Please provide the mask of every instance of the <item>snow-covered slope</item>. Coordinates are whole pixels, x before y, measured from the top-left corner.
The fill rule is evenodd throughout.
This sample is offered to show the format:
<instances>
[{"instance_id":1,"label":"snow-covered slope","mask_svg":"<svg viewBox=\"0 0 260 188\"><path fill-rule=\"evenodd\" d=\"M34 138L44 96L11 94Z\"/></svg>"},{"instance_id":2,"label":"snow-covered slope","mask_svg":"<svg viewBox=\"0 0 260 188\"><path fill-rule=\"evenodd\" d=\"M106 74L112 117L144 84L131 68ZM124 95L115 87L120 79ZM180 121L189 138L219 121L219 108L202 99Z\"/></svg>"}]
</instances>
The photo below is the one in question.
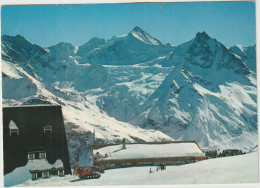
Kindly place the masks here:
<instances>
[{"instance_id":1,"label":"snow-covered slope","mask_svg":"<svg viewBox=\"0 0 260 188\"><path fill-rule=\"evenodd\" d=\"M44 85L30 75L16 64L17 69L15 70L21 78L10 78L7 74L3 78L3 89L3 98L3 105L16 105L39 104L60 104L62 107L67 133L69 135L68 140L69 146L71 150L70 156L76 159L80 156L79 150L82 145L85 145L88 138L87 133L85 136L83 132L96 132L96 137L99 141L104 143L119 142L125 137L129 142L142 141L168 140L172 140L170 137L158 131L152 130L146 130L117 120L109 116L104 112L103 112L94 104L89 101L79 92L72 88L68 88L60 89L54 85ZM18 90L20 92L13 92ZM83 136L81 138L76 136Z\"/></svg>"},{"instance_id":2,"label":"snow-covered slope","mask_svg":"<svg viewBox=\"0 0 260 188\"><path fill-rule=\"evenodd\" d=\"M231 52L226 49L223 45L203 32L197 34L195 38L188 42L177 47L171 58L172 62L175 66L174 70L170 72L159 88L155 91L143 105L138 117L131 120L131 123L143 127L155 127L169 135L175 139L186 140L195 139L202 147L219 148L241 148L247 150L252 146L257 144L257 115L256 92L255 78L251 80L252 76L244 62Z\"/></svg>"},{"instance_id":3,"label":"snow-covered slope","mask_svg":"<svg viewBox=\"0 0 260 188\"><path fill-rule=\"evenodd\" d=\"M94 37L94 38L91 39L86 43L81 46L79 46L79 48L77 52L77 55L84 58L87 57L90 51L95 49L99 47L100 46L105 45L107 42L107 40Z\"/></svg>"},{"instance_id":4,"label":"snow-covered slope","mask_svg":"<svg viewBox=\"0 0 260 188\"><path fill-rule=\"evenodd\" d=\"M48 48L46 48L46 52L47 51L52 55L56 57L58 59L62 60L66 60L71 56L75 56L78 50L78 46L75 46L69 43L66 43L62 42L54 46L52 46Z\"/></svg>"},{"instance_id":5,"label":"snow-covered slope","mask_svg":"<svg viewBox=\"0 0 260 188\"><path fill-rule=\"evenodd\" d=\"M240 56L241 60L242 58L244 62L245 61L247 66L254 72L256 72L256 65L255 61L256 57L256 45L247 47L243 47L242 45L235 45L235 46L230 48L230 52L231 51Z\"/></svg>"},{"instance_id":6,"label":"snow-covered slope","mask_svg":"<svg viewBox=\"0 0 260 188\"><path fill-rule=\"evenodd\" d=\"M184 140L195 140L202 146L206 148L238 148L248 150L257 144L256 76L256 74L248 64L248 59L243 58L241 53L228 49L218 41L208 36L205 32L199 33L191 40L178 46L173 46L165 44L154 38L140 28L136 27L126 35L107 40L94 38L83 45L78 47L67 43L62 43L45 49L29 42L21 36L2 36L3 105L13 105L51 103L62 105L65 119L71 155L78 159L83 155L78 150L90 136L85 131L95 131L99 142L118 142L125 137L129 142L177 139ZM251 65L256 65L254 47L249 50L242 50L250 59Z\"/></svg>"},{"instance_id":7,"label":"snow-covered slope","mask_svg":"<svg viewBox=\"0 0 260 188\"><path fill-rule=\"evenodd\" d=\"M45 50L39 46L35 44L32 44L25 39L25 38L20 35L17 35L13 37L12 36L4 35L1 38L2 42L1 46L2 50L1 52L2 54L2 58L7 60L20 61L27 61L35 58L36 59L41 61L37 62L34 63L42 63L40 56L41 57L48 53ZM41 65L44 66L44 64Z\"/></svg>"},{"instance_id":8,"label":"snow-covered slope","mask_svg":"<svg viewBox=\"0 0 260 188\"><path fill-rule=\"evenodd\" d=\"M45 159L36 159L32 160L29 160L25 166L19 167L15 169L15 170L8 174L7 174L4 176L5 186L9 186L8 187L13 185L20 184L30 179L31 177L30 171L28 170L43 170L50 169L54 167L55 168L63 167L63 163L60 159L56 160L54 164L49 164L49 162Z\"/></svg>"},{"instance_id":9,"label":"snow-covered slope","mask_svg":"<svg viewBox=\"0 0 260 188\"><path fill-rule=\"evenodd\" d=\"M162 45L162 44L158 39L154 38L148 34L148 33L144 31L140 28L136 26L130 33L129 35L131 35L137 39L150 45Z\"/></svg>"},{"instance_id":10,"label":"snow-covered slope","mask_svg":"<svg viewBox=\"0 0 260 188\"><path fill-rule=\"evenodd\" d=\"M76 176L68 175L64 177L60 177L54 176L47 179L40 179L36 181L30 180L18 185L19 187L32 186L83 186L119 186L154 185L169 185L173 186L179 184L234 184L234 186L240 185L247 186L245 183L255 183L256 187L259 181L258 170L258 151L245 155L221 158L207 160L189 164L177 166L167 166L165 170L156 172L156 167L136 167L107 170L99 179L85 180L79 180ZM149 168L151 168L154 173L149 173ZM204 187L216 187L217 185L212 186L206 185Z\"/></svg>"}]
</instances>

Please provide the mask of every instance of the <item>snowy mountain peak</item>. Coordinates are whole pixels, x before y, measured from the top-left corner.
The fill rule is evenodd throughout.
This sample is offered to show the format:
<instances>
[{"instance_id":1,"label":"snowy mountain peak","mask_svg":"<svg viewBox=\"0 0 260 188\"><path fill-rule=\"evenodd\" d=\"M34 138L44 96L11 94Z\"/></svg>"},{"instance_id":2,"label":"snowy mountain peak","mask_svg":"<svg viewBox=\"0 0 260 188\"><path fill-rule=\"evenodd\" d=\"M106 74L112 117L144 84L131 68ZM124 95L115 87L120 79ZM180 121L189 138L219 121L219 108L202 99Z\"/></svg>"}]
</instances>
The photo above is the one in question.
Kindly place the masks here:
<instances>
[{"instance_id":1,"label":"snowy mountain peak","mask_svg":"<svg viewBox=\"0 0 260 188\"><path fill-rule=\"evenodd\" d=\"M14 36L6 35L2 35L1 38L2 42L5 41L12 41L21 42L30 43L31 44L28 40L24 39L26 38L21 35L18 34Z\"/></svg>"},{"instance_id":2,"label":"snowy mountain peak","mask_svg":"<svg viewBox=\"0 0 260 188\"><path fill-rule=\"evenodd\" d=\"M134 36L136 38L141 41L151 45L160 45L162 44L158 39L154 38L151 36L146 32L139 27L137 26L128 34Z\"/></svg>"},{"instance_id":3,"label":"snowy mountain peak","mask_svg":"<svg viewBox=\"0 0 260 188\"><path fill-rule=\"evenodd\" d=\"M244 47L242 45L238 44L234 45L239 48L243 51L244 51Z\"/></svg>"},{"instance_id":4,"label":"snowy mountain peak","mask_svg":"<svg viewBox=\"0 0 260 188\"><path fill-rule=\"evenodd\" d=\"M246 47L242 45L238 44L237 44L229 49L231 50L231 51L242 57L254 57L256 56L255 52L256 53L255 51L256 49L256 45Z\"/></svg>"},{"instance_id":5,"label":"snowy mountain peak","mask_svg":"<svg viewBox=\"0 0 260 188\"><path fill-rule=\"evenodd\" d=\"M77 55L84 57L86 57L90 51L103 45L107 42L105 39L101 38L93 37L95 38L92 38L87 42L81 46L79 46L79 48L77 52Z\"/></svg>"},{"instance_id":6,"label":"snowy mountain peak","mask_svg":"<svg viewBox=\"0 0 260 188\"><path fill-rule=\"evenodd\" d=\"M26 42L26 40L23 36L19 35L11 36L7 35L3 35L2 38L2 40L9 40L7 39L11 40L9 39L20 40L25 40Z\"/></svg>"},{"instance_id":7,"label":"snowy mountain peak","mask_svg":"<svg viewBox=\"0 0 260 188\"><path fill-rule=\"evenodd\" d=\"M243 45L237 44L236 45L230 48L230 51L240 56L241 57L246 57L246 52L244 51L246 51L245 47L241 46Z\"/></svg>"},{"instance_id":8,"label":"snowy mountain peak","mask_svg":"<svg viewBox=\"0 0 260 188\"><path fill-rule=\"evenodd\" d=\"M134 27L131 31L131 33L145 33L145 31L139 27L138 26Z\"/></svg>"},{"instance_id":9,"label":"snowy mountain peak","mask_svg":"<svg viewBox=\"0 0 260 188\"><path fill-rule=\"evenodd\" d=\"M71 44L66 42L61 42L56 45L49 47L50 48L55 48L53 47L60 48L58 47L64 48L65 47L69 47L73 48L75 46Z\"/></svg>"},{"instance_id":10,"label":"snowy mountain peak","mask_svg":"<svg viewBox=\"0 0 260 188\"><path fill-rule=\"evenodd\" d=\"M2 42L1 45L2 49L1 54L2 52L2 58L6 60L17 60L32 59L32 57L39 57L46 54L47 53L44 49L39 46L28 41L22 36L21 35L11 36L7 35L3 35L1 38ZM9 51L8 52L8 53L5 52Z\"/></svg>"},{"instance_id":11,"label":"snowy mountain peak","mask_svg":"<svg viewBox=\"0 0 260 188\"><path fill-rule=\"evenodd\" d=\"M201 40L209 40L210 38L208 34L204 31L202 32L198 32L196 35L196 39Z\"/></svg>"},{"instance_id":12,"label":"snowy mountain peak","mask_svg":"<svg viewBox=\"0 0 260 188\"><path fill-rule=\"evenodd\" d=\"M241 57L243 60L247 62L246 64L252 71L256 72L256 65L255 61L256 53L256 45L245 47L241 45L237 44L236 45L230 48L230 51L235 54Z\"/></svg>"},{"instance_id":13,"label":"snowy mountain peak","mask_svg":"<svg viewBox=\"0 0 260 188\"><path fill-rule=\"evenodd\" d=\"M18 43L20 47L23 46L33 45L22 36L20 35L11 36L7 35L3 35L1 38L2 42L2 44L7 43L5 42L18 45Z\"/></svg>"},{"instance_id":14,"label":"snowy mountain peak","mask_svg":"<svg viewBox=\"0 0 260 188\"><path fill-rule=\"evenodd\" d=\"M102 38L94 37L89 40L89 41L84 44L78 47L81 48L90 48L87 50L90 50L101 45L105 44L106 40L107 39Z\"/></svg>"},{"instance_id":15,"label":"snowy mountain peak","mask_svg":"<svg viewBox=\"0 0 260 188\"><path fill-rule=\"evenodd\" d=\"M87 43L92 43L105 42L106 40L102 38L94 37L90 39Z\"/></svg>"},{"instance_id":16,"label":"snowy mountain peak","mask_svg":"<svg viewBox=\"0 0 260 188\"><path fill-rule=\"evenodd\" d=\"M66 42L61 42L56 45L52 46L48 48L47 48L51 55L52 54L54 57L55 55L57 59L68 59L70 55L71 56L75 56L76 53L78 49L78 47Z\"/></svg>"}]
</instances>

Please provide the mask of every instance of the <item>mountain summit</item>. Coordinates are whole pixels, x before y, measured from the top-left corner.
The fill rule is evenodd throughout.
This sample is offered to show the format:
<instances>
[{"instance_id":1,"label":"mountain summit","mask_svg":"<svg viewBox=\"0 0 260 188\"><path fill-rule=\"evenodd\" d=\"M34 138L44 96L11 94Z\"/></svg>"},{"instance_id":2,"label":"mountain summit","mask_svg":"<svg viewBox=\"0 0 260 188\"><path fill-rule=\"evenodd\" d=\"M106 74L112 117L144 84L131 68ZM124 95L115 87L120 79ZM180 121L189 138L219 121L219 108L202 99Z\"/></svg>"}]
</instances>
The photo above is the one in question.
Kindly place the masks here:
<instances>
[{"instance_id":1,"label":"mountain summit","mask_svg":"<svg viewBox=\"0 0 260 188\"><path fill-rule=\"evenodd\" d=\"M164 44L157 39L153 37L139 27L136 27L132 30L126 35L119 37L115 37L115 35L112 39L105 41L99 41L95 44L100 44L100 46L95 45L94 49L87 51L82 50L81 51L82 47L80 47L78 55L84 57L85 61L91 64L116 65L131 65L146 62L158 57L166 55L175 49L175 47L168 45Z\"/></svg>"},{"instance_id":2,"label":"mountain summit","mask_svg":"<svg viewBox=\"0 0 260 188\"><path fill-rule=\"evenodd\" d=\"M39 57L43 55L47 54L45 50L39 46L35 44L33 44L26 40L23 36L19 35L13 36L4 35L1 37L2 57L3 59L16 60L20 60L20 61L28 59L30 59L33 57ZM7 52L8 50L8 53L4 53L2 52Z\"/></svg>"},{"instance_id":3,"label":"mountain summit","mask_svg":"<svg viewBox=\"0 0 260 188\"><path fill-rule=\"evenodd\" d=\"M146 32L139 27L137 25L129 34L133 36L139 40L148 44L153 45L162 45L162 43L157 39L152 37Z\"/></svg>"},{"instance_id":4,"label":"mountain summit","mask_svg":"<svg viewBox=\"0 0 260 188\"><path fill-rule=\"evenodd\" d=\"M210 39L209 35L204 31L202 32L198 32L196 35L196 39L205 40L206 40Z\"/></svg>"}]
</instances>

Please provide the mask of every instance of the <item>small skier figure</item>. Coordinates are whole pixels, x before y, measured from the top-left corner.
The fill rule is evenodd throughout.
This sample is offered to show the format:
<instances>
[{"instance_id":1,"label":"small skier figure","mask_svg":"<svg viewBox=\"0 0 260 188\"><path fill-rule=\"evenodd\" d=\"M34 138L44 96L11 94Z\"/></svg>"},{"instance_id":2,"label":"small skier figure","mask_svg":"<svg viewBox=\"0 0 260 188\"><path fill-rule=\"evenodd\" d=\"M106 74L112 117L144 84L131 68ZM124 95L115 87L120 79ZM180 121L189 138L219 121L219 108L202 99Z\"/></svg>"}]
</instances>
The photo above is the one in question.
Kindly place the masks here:
<instances>
[{"instance_id":1,"label":"small skier figure","mask_svg":"<svg viewBox=\"0 0 260 188\"><path fill-rule=\"evenodd\" d=\"M165 170L166 168L165 164L163 162L162 164L162 170Z\"/></svg>"}]
</instances>

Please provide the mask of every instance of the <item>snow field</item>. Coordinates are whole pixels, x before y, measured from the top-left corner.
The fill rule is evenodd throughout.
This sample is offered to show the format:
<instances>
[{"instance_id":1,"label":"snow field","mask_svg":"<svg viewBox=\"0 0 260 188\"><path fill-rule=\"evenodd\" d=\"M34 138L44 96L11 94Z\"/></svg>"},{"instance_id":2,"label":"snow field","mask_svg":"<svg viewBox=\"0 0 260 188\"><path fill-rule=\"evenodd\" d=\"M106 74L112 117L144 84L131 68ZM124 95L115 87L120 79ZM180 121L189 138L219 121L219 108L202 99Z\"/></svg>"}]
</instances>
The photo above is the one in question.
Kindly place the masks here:
<instances>
[{"instance_id":1,"label":"snow field","mask_svg":"<svg viewBox=\"0 0 260 188\"><path fill-rule=\"evenodd\" d=\"M259 181L258 170L258 152L254 152L248 154L237 156L213 159L211 159L185 165L175 166L167 166L165 170L156 172L156 167L154 166L125 168L109 170L105 171L105 173L101 175L100 179L84 180L79 180L76 176L68 175L64 177L52 177L48 179L40 179L36 181L29 180L22 184L16 186L101 186L124 185L163 185L186 184L222 184L245 183L256 183ZM149 173L150 167L155 173Z\"/></svg>"},{"instance_id":2,"label":"snow field","mask_svg":"<svg viewBox=\"0 0 260 188\"><path fill-rule=\"evenodd\" d=\"M63 167L63 164L61 160L60 159L58 160L53 164L52 165L48 163L49 162L45 159L36 159L34 160L29 160L28 163L24 166L16 168L15 170L9 173L4 176L4 185L9 187L10 186L11 186L22 183L30 179L31 177L29 170L37 170L50 169L53 167L57 168L62 167Z\"/></svg>"}]
</instances>

